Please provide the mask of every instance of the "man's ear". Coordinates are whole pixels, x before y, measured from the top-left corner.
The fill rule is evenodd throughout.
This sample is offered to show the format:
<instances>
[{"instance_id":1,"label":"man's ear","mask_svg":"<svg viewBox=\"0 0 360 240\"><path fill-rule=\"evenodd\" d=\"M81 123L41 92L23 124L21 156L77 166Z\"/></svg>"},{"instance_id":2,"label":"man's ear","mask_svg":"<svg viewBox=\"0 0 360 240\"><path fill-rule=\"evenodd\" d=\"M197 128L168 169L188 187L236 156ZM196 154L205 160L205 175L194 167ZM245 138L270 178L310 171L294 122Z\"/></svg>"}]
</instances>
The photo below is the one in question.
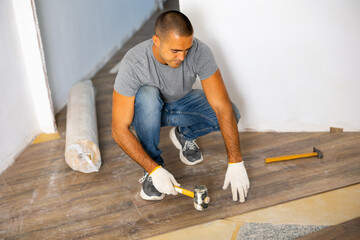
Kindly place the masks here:
<instances>
[{"instance_id":1,"label":"man's ear","mask_svg":"<svg viewBox=\"0 0 360 240\"><path fill-rule=\"evenodd\" d=\"M157 35L153 35L152 39L153 39L154 44L158 47L160 44L160 40L158 36Z\"/></svg>"}]
</instances>

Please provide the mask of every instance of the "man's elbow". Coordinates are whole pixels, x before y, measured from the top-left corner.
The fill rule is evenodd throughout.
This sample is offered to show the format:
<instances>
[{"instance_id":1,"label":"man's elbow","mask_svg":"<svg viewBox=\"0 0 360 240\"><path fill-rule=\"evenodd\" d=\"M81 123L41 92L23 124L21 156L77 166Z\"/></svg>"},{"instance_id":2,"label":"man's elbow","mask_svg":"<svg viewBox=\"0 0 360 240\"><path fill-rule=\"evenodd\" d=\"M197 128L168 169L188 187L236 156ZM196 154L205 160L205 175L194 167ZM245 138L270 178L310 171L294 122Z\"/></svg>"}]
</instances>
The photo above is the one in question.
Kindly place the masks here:
<instances>
[{"instance_id":1,"label":"man's elbow","mask_svg":"<svg viewBox=\"0 0 360 240\"><path fill-rule=\"evenodd\" d=\"M120 126L122 125L116 124L115 125L113 121L112 126L112 137L115 141L116 142L119 144L120 140L120 138L119 136L125 135L123 133L126 128L125 126L123 127Z\"/></svg>"},{"instance_id":2,"label":"man's elbow","mask_svg":"<svg viewBox=\"0 0 360 240\"><path fill-rule=\"evenodd\" d=\"M115 140L117 140L117 137L115 136L117 136L115 127L112 125L112 138Z\"/></svg>"},{"instance_id":3,"label":"man's elbow","mask_svg":"<svg viewBox=\"0 0 360 240\"><path fill-rule=\"evenodd\" d=\"M112 137L116 140L120 138L120 136L123 136L130 132L131 123L129 123L125 121L115 121L113 120L111 125L112 133Z\"/></svg>"},{"instance_id":4,"label":"man's elbow","mask_svg":"<svg viewBox=\"0 0 360 240\"><path fill-rule=\"evenodd\" d=\"M233 111L231 102L222 102L218 104L213 104L212 107L214 111L216 114L216 115L231 111Z\"/></svg>"},{"instance_id":5,"label":"man's elbow","mask_svg":"<svg viewBox=\"0 0 360 240\"><path fill-rule=\"evenodd\" d=\"M118 131L114 125L113 123L111 128L112 130L112 137L115 141L116 143L118 140L118 136L117 138L118 134L117 131Z\"/></svg>"}]
</instances>

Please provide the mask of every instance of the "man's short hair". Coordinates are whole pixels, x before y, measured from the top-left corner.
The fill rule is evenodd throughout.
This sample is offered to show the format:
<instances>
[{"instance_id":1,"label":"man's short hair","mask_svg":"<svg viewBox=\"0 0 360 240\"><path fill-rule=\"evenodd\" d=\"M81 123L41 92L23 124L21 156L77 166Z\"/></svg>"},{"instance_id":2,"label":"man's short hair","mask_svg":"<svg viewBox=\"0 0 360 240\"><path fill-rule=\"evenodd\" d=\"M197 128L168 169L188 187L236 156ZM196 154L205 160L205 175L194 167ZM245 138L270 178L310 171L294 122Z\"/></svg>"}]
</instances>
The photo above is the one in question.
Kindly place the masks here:
<instances>
[{"instance_id":1,"label":"man's short hair","mask_svg":"<svg viewBox=\"0 0 360 240\"><path fill-rule=\"evenodd\" d=\"M163 13L159 15L155 23L155 34L160 37L167 37L171 31L178 35L187 37L192 35L193 33L193 28L191 23L189 19L182 13L178 11L172 10L173 11L168 11Z\"/></svg>"}]
</instances>

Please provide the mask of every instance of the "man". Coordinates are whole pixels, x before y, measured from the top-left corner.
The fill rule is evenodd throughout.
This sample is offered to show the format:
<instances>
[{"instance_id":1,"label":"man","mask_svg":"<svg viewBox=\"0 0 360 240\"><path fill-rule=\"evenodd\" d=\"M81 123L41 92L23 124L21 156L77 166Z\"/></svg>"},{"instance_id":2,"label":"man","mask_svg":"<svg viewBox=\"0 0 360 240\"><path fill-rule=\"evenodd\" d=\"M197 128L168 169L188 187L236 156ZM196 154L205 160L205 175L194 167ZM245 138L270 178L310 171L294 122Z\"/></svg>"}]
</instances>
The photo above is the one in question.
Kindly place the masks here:
<instances>
[{"instance_id":1,"label":"man","mask_svg":"<svg viewBox=\"0 0 360 240\"><path fill-rule=\"evenodd\" d=\"M173 175L163 168L164 161L161 156L161 151L158 147L160 130L161 126L174 126L170 132L170 139L179 150L180 160L187 165L194 165L203 161L202 153L195 142L196 138L214 131L221 131L225 144L229 163L225 177L223 190L231 184L233 200L244 202L249 188L249 180L242 160L237 124L240 117L237 107L231 103L222 78L211 51L205 44L193 37L193 28L188 18L183 14L177 11L171 11L161 14L157 19L155 25L155 35L150 39L141 43L129 50L121 62L114 85L113 98L112 135L117 144L135 161L145 170L141 180L142 184L140 195L144 200L162 200L166 194L177 194L174 185L179 186ZM203 90L192 90L196 77L200 78ZM136 131L137 139L130 130L131 124Z\"/></svg>"}]
</instances>

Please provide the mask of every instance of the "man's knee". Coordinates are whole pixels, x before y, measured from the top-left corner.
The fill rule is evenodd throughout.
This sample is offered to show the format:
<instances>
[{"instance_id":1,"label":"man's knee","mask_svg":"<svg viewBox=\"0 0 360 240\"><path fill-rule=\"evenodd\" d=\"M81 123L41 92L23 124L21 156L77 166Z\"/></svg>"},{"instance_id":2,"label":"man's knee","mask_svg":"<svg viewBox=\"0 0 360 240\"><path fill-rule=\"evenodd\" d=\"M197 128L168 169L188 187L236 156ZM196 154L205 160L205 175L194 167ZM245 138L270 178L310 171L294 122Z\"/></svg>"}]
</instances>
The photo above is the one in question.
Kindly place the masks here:
<instances>
[{"instance_id":1,"label":"man's knee","mask_svg":"<svg viewBox=\"0 0 360 240\"><path fill-rule=\"evenodd\" d=\"M159 89L155 87L146 85L147 86L142 86L138 91L135 98L135 108L138 108L142 110L140 111L161 111L163 105L163 101L162 101Z\"/></svg>"},{"instance_id":2,"label":"man's knee","mask_svg":"<svg viewBox=\"0 0 360 240\"><path fill-rule=\"evenodd\" d=\"M161 98L160 92L158 88L151 86L142 86L138 91L135 98L134 121L135 127L139 129L139 127L148 129L160 124L163 102Z\"/></svg>"}]
</instances>

